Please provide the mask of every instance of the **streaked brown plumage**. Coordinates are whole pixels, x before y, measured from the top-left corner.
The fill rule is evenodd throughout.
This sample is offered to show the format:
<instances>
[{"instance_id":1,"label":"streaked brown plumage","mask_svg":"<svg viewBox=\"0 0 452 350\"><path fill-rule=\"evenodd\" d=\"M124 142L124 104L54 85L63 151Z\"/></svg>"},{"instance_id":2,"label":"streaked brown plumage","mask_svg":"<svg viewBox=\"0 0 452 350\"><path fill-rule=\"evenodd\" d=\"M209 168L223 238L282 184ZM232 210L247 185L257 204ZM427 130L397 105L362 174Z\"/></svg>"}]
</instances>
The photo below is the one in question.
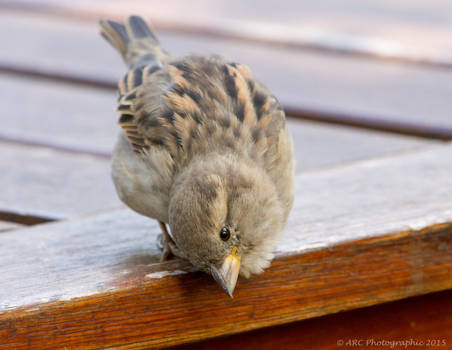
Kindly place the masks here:
<instances>
[{"instance_id":1,"label":"streaked brown plumage","mask_svg":"<svg viewBox=\"0 0 452 350\"><path fill-rule=\"evenodd\" d=\"M267 88L253 78L249 69L244 65L230 62L217 55L189 55L177 58L170 57L161 47L155 35L140 17L131 16L125 25L110 21L101 21L102 33L122 55L130 70L119 83L119 100L117 110L120 114L119 124L122 128L114 153L112 174L119 196L129 207L142 214L159 220L165 234L167 222L172 232L163 236L164 256L171 250L174 254L189 260L198 268L211 274L231 296L239 271L246 277L253 273L260 273L270 262L292 206L294 193L293 181L294 163L291 137L285 127L285 115L278 101Z\"/></svg>"}]
</instances>

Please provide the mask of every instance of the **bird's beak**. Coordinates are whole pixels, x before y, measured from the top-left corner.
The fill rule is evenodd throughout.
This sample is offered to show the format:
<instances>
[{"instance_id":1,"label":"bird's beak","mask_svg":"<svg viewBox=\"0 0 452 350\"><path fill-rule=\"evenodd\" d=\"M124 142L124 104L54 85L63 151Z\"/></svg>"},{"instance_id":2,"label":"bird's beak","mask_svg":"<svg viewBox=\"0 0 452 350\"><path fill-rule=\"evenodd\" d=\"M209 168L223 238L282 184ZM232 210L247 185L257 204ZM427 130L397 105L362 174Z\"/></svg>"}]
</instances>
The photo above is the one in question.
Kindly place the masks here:
<instances>
[{"instance_id":1,"label":"bird's beak","mask_svg":"<svg viewBox=\"0 0 452 350\"><path fill-rule=\"evenodd\" d=\"M228 295L232 298L234 289L236 285L237 280L240 268L240 257L237 253L237 248L238 247L234 246L230 255L227 256L218 270L215 266L211 266L211 271L212 275L216 281Z\"/></svg>"}]
</instances>

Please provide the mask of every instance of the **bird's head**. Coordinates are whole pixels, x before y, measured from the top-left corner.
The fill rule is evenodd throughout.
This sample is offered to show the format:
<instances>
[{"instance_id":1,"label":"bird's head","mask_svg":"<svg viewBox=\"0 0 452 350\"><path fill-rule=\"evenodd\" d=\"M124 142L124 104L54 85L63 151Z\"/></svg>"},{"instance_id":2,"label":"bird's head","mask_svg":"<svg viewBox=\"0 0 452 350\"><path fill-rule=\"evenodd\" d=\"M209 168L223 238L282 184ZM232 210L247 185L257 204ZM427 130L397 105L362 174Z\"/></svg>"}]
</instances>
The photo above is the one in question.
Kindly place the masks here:
<instances>
[{"instance_id":1,"label":"bird's head","mask_svg":"<svg viewBox=\"0 0 452 350\"><path fill-rule=\"evenodd\" d=\"M280 238L285 222L282 206L272 182L266 173L259 168L230 157L211 156L214 159L203 159L196 162L179 175L174 184L169 207L169 224L176 247L172 247L176 254L189 260L195 267L212 275L219 284L231 297L239 274L248 277L252 274L259 274L270 264L274 249Z\"/></svg>"}]
</instances>

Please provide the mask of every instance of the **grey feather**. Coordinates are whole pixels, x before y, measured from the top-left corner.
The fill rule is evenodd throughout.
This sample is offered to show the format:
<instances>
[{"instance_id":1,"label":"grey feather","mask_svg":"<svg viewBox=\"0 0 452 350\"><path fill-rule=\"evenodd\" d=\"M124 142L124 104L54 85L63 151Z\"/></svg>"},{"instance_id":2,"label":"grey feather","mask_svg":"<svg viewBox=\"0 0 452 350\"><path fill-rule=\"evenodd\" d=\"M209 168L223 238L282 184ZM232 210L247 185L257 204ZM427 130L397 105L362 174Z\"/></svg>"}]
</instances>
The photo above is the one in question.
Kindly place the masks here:
<instances>
[{"instance_id":1,"label":"grey feather","mask_svg":"<svg viewBox=\"0 0 452 350\"><path fill-rule=\"evenodd\" d=\"M130 16L128 20L129 25L133 33L133 36L138 39L143 38L150 37L157 42L158 42L158 40L156 36L146 23L141 17L137 16Z\"/></svg>"}]
</instances>

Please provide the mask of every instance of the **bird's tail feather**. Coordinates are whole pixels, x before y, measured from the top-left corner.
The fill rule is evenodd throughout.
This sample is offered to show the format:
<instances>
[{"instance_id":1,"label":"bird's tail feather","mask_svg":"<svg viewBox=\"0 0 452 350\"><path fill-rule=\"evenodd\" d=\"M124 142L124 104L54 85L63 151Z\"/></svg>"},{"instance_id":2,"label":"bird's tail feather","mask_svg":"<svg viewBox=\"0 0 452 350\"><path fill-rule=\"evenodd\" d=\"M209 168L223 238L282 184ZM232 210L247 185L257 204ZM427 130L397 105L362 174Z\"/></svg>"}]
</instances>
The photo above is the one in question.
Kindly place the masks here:
<instances>
[{"instance_id":1,"label":"bird's tail feather","mask_svg":"<svg viewBox=\"0 0 452 350\"><path fill-rule=\"evenodd\" d=\"M140 16L130 16L124 24L109 20L100 20L101 31L101 35L114 47L119 51L127 65L131 68L135 68L146 65L152 65L159 64L168 58L168 54L162 48L156 36L152 30Z\"/></svg>"}]
</instances>

